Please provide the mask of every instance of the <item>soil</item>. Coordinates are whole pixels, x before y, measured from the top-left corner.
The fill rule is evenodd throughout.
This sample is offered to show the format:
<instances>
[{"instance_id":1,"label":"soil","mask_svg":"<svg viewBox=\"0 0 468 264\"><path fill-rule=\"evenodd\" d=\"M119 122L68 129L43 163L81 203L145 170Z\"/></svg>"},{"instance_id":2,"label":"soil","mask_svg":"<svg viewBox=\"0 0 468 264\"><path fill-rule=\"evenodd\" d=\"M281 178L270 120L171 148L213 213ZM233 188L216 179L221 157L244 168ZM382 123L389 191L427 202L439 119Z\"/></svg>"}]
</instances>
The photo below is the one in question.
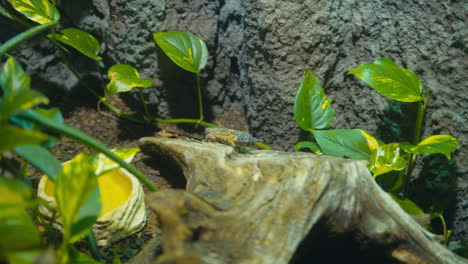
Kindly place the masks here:
<instances>
[{"instance_id":1,"label":"soil","mask_svg":"<svg viewBox=\"0 0 468 264\"><path fill-rule=\"evenodd\" d=\"M66 97L59 101L52 96L52 105L59 107L63 113L65 123L95 138L110 148L135 148L139 145L138 140L143 137L154 136L188 137L198 139L203 139L203 128L189 125L161 124L157 126L151 125L143 125L118 117L108 109L97 110L97 101L74 95ZM160 230L157 216L147 207L148 221L143 230L106 248L100 248L100 252L107 263L111 262L116 255L122 262L126 262L139 253L145 244L151 244L151 248L160 248ZM161 189L174 188L185 188L185 179L171 177L170 168L158 161L139 153L134 159L132 163ZM79 142L63 136L58 143L50 150L61 162L69 160L82 151L87 150L91 153L96 153ZM241 118L238 113L225 113L220 119L210 121L232 128L248 130L246 120ZM130 116L142 119L141 115L135 109L131 109L122 99L112 98L110 102L121 111ZM41 176L40 172L33 169L32 178L33 183L37 184ZM84 243L78 246L80 250L87 252L87 247ZM150 192L144 187L145 193ZM76 100L77 97L84 100ZM158 251L153 254L158 255Z\"/></svg>"}]
</instances>

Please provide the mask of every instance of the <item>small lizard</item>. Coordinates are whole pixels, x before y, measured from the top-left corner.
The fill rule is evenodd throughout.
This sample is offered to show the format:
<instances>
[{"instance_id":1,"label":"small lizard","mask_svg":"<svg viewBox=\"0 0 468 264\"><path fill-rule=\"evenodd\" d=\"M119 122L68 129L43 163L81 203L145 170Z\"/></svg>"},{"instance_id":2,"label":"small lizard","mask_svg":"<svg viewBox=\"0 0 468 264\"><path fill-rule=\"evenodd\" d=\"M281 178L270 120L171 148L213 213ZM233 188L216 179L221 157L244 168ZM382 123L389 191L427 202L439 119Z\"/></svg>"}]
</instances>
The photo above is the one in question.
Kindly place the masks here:
<instances>
[{"instance_id":1,"label":"small lizard","mask_svg":"<svg viewBox=\"0 0 468 264\"><path fill-rule=\"evenodd\" d=\"M209 141L225 143L235 147L239 145L243 145L243 146L259 142L263 142L263 140L256 138L252 136L246 132L239 131L234 129L224 128L206 128L205 133L205 140Z\"/></svg>"}]
</instances>

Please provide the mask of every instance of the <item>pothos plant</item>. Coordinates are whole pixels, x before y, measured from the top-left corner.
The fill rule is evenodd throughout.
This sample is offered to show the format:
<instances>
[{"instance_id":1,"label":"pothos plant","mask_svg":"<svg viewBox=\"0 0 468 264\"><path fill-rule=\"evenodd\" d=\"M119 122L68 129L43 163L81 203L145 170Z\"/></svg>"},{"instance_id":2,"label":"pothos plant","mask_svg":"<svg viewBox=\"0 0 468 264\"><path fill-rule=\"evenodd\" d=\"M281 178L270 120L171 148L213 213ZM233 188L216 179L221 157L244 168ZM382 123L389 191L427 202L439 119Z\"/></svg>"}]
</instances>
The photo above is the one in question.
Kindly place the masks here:
<instances>
[{"instance_id":1,"label":"pothos plant","mask_svg":"<svg viewBox=\"0 0 468 264\"><path fill-rule=\"evenodd\" d=\"M12 0L11 4L14 9L29 19L41 25L34 26L9 10L0 7L0 14L17 22L26 27L33 27L29 30L24 32L16 37L16 41L0 50L0 56L20 43L40 33L50 30L52 31L45 36L53 42L58 49L64 63L84 87L98 99L98 110L102 104L119 116L141 124L174 123L192 123L207 127L218 127L213 124L204 121L200 77L200 72L206 65L208 54L206 45L202 40L190 33L177 31L154 33L153 35L156 42L171 60L184 69L196 74L197 80L199 115L199 119L180 118L176 119L157 119L151 115L145 102L142 89L152 87L152 80L147 78L140 78L138 70L128 64L117 64L110 67L107 74L110 81L104 88L102 96L97 93L86 83L82 79L80 75L74 68L66 56L68 51L67 47L71 47L91 59L97 62L102 59L99 55L101 48L99 41L86 31L75 28L55 29L59 24L61 15L57 8L47 0ZM138 119L127 115L109 103L109 98L119 93L127 92L137 88L145 113L145 120ZM96 67L100 72L100 66Z\"/></svg>"},{"instance_id":2,"label":"pothos plant","mask_svg":"<svg viewBox=\"0 0 468 264\"><path fill-rule=\"evenodd\" d=\"M391 59L383 57L370 64L364 64L347 73L354 75L365 82L381 94L391 99L409 103L414 102L418 103L416 121L413 132L412 142L385 143L369 133L360 129L326 129L332 122L334 118L334 111L330 98L326 96L324 90L310 71L306 71L295 100L294 109L295 122L302 128L312 134L314 141L306 141L298 142L295 147L296 151L306 148L315 153L361 160L369 160L369 169L379 183L386 183L383 187L392 198L407 212L412 215L424 214L423 210L407 198L409 183L416 159L416 155L427 154L444 154L450 161L452 153L458 146L457 140L449 135L433 135L421 140L421 131L430 93L428 87L424 96L421 82L417 75L409 70L399 67ZM448 242L450 234L446 227L442 212L430 212L432 218L439 217L443 224L445 241Z\"/></svg>"},{"instance_id":3,"label":"pothos plant","mask_svg":"<svg viewBox=\"0 0 468 264\"><path fill-rule=\"evenodd\" d=\"M0 46L0 58L8 57L1 70L0 77L1 94L0 99L0 188L2 195L0 199L0 262L5 260L11 263L34 263L41 255L44 247L40 232L29 212L36 216L38 204L49 205L34 195L26 174L27 161L44 173L56 184L55 195L58 205L57 212L61 217L64 231L62 241L56 252L55 256L58 263L97 262L74 249L73 244L87 236L92 253L98 254L93 237L90 231L100 211L99 191L97 187L97 177L112 170L123 167L133 174L152 191L157 191L156 186L144 175L128 162L138 149L120 149L110 150L101 143L87 135L64 124L60 110L56 108L43 108L49 101L45 95L30 88L30 78L12 56L7 55L8 51L29 39L57 25L60 16L54 6L47 1L19 1L11 0L12 7L39 24L12 38ZM52 147L62 135L72 138L105 155L110 159L106 159L103 155L93 156L83 152L64 166L47 150ZM77 29L67 29L59 33L46 36L59 45L60 49L66 49L59 42L72 46L86 55L98 59L97 52L87 48L86 43L94 43L92 36ZM29 27L29 24L11 13L0 7L0 13ZM11 159L12 153L23 159L22 165L17 167Z\"/></svg>"}]
</instances>

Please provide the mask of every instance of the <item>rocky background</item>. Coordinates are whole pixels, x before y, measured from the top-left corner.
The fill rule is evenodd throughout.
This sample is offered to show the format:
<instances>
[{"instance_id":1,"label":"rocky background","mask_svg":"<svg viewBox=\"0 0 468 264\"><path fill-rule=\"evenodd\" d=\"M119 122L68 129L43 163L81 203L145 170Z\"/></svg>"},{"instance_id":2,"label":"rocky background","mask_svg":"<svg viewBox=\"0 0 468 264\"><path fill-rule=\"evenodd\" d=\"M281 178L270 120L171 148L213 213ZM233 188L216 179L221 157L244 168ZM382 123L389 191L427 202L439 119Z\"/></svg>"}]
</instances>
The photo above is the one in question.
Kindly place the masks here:
<instances>
[{"instance_id":1,"label":"rocky background","mask_svg":"<svg viewBox=\"0 0 468 264\"><path fill-rule=\"evenodd\" d=\"M467 69L465 11L465 0L419 1L388 0L384 1L326 0L297 0L293 1L273 0L96 0L64 1L58 2L62 15L62 24L87 30L101 42L103 60L98 64L103 74L114 63L127 63L138 69L143 77L153 78L155 86L145 91L153 112L162 118L197 117L195 76L178 68L156 47L150 32L177 30L191 32L206 41L210 55L209 63L202 74L205 110L208 121L216 120L227 123L234 118L245 120L238 129L248 130L274 148L291 151L298 140L308 138L294 122L293 105L295 95L306 69L310 69L321 83L332 100L336 117L330 128L360 128L375 134L387 142L408 141L413 122L414 107L387 99L347 72L361 64L368 64L380 57L387 56L399 65L415 72L421 79L424 87L431 87L431 96L425 122L423 138L433 134L450 134L459 140L460 146L455 152L453 162L448 163L441 154L420 158L413 187L418 196L413 198L424 207L438 199L454 198L450 207L454 213L447 217L453 221L455 238L468 241L468 211L467 116L468 94L466 87ZM77 101L88 94L62 63L54 47L44 40L36 39L22 46L13 53L23 64L32 77L33 86L59 98L66 92L72 91ZM99 86L98 73L95 62L72 52L72 61L86 80ZM11 37L16 27L1 19L1 41Z\"/></svg>"}]
</instances>

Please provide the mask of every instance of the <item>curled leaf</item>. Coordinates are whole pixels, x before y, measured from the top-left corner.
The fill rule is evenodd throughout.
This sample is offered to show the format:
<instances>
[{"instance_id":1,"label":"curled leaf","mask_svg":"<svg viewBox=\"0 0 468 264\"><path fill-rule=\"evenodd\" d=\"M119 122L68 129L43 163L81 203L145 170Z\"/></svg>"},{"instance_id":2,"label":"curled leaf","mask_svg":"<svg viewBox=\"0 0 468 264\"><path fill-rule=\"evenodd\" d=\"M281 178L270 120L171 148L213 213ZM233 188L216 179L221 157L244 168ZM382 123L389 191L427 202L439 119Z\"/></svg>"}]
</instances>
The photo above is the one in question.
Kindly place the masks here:
<instances>
[{"instance_id":1,"label":"curled leaf","mask_svg":"<svg viewBox=\"0 0 468 264\"><path fill-rule=\"evenodd\" d=\"M126 92L136 87L147 88L152 86L152 80L147 78L141 79L137 70L131 66L126 64L116 64L111 67L108 71L108 76L110 81L106 88L108 97L117 93Z\"/></svg>"},{"instance_id":2,"label":"curled leaf","mask_svg":"<svg viewBox=\"0 0 468 264\"><path fill-rule=\"evenodd\" d=\"M450 161L451 157L450 153L457 148L459 144L457 140L453 137L449 135L435 135L428 137L423 140L415 146L410 144L405 144L401 147L406 151L415 154L435 154L439 153L444 154Z\"/></svg>"},{"instance_id":3,"label":"curled leaf","mask_svg":"<svg viewBox=\"0 0 468 264\"><path fill-rule=\"evenodd\" d=\"M294 108L294 114L296 122L301 128L305 130L322 129L327 127L333 121L334 115L334 110L331 104L331 99L325 95L324 89L320 85L311 72L307 70L295 99Z\"/></svg>"},{"instance_id":4,"label":"curled leaf","mask_svg":"<svg viewBox=\"0 0 468 264\"><path fill-rule=\"evenodd\" d=\"M409 154L401 149L400 143L393 143L382 145L376 148L372 153L369 160L369 168L374 175L374 177L392 171L399 171L403 169L408 165L409 159Z\"/></svg>"}]
</instances>

